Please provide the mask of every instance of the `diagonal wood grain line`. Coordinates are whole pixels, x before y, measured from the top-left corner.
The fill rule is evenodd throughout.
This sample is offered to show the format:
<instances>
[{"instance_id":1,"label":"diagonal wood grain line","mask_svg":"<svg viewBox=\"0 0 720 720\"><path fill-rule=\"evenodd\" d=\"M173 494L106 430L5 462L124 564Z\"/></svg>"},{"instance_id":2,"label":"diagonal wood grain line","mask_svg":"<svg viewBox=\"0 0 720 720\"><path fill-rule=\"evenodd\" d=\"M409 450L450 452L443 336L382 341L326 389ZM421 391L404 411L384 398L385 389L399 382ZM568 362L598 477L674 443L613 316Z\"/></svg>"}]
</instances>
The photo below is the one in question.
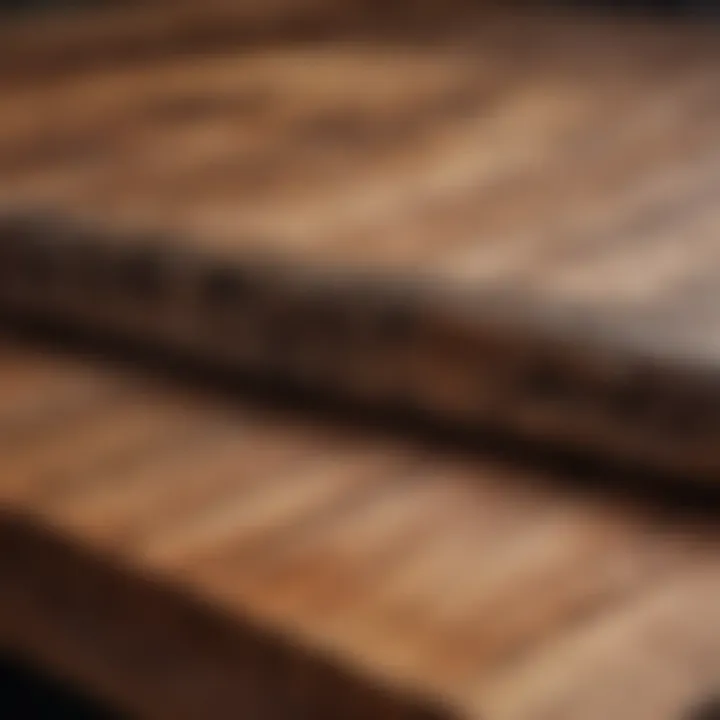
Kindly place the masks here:
<instances>
[{"instance_id":1,"label":"diagonal wood grain line","mask_svg":"<svg viewBox=\"0 0 720 720\"><path fill-rule=\"evenodd\" d=\"M618 718L653 717L668 720L712 690L719 654L717 626L717 528L697 516L655 511L649 504L589 495L543 478L541 471L472 454L438 454L416 442L309 424L301 414L234 403L232 407L181 387L163 389L134 374L20 345L0 358L3 376L11 375L22 351L41 376L53 375L61 387L73 371L88 384L123 386L122 403L110 392L92 413L61 420L62 429L39 422L30 441L0 450L0 642L43 661L143 717L173 717L234 717L238 708L256 707L257 717L298 717L297 713L371 717L535 718L534 708L555 707L559 717L595 718L611 694ZM23 397L0 397L0 412L18 411ZM629 653L636 663L611 672L617 653ZM656 694L652 679L670 671L675 679ZM140 446L130 419L141 420L146 443ZM629 683L637 683L636 694L614 697Z\"/></svg>"},{"instance_id":2,"label":"diagonal wood grain line","mask_svg":"<svg viewBox=\"0 0 720 720\"><path fill-rule=\"evenodd\" d=\"M720 466L716 318L692 287L710 287L716 274L720 54L711 32L691 23L679 27L659 21L626 24L566 13L551 19L532 9L466 8L454 12L398 6L406 25L404 41L369 21L353 42L350 23L298 43L225 46L219 53L162 51L139 62L121 56L96 67L88 54L84 72L68 73L54 82L0 83L7 112L0 126L0 194L8 211L0 215L0 302L14 310L59 318L145 340L231 367L268 370L297 382L381 407L400 406L468 428L488 426L631 463L712 481ZM111 29L115 23L102 12L42 30L61 45L97 25ZM133 32L160 37L158 9L116 11ZM224 3L205 10L207 22L244 27ZM200 11L191 3L176 10L179 25L191 27ZM352 20L363 6L350 3L345 11ZM165 40L185 37L166 27ZM8 56L26 57L10 42ZM6 31L19 39L30 28Z\"/></svg>"}]
</instances>

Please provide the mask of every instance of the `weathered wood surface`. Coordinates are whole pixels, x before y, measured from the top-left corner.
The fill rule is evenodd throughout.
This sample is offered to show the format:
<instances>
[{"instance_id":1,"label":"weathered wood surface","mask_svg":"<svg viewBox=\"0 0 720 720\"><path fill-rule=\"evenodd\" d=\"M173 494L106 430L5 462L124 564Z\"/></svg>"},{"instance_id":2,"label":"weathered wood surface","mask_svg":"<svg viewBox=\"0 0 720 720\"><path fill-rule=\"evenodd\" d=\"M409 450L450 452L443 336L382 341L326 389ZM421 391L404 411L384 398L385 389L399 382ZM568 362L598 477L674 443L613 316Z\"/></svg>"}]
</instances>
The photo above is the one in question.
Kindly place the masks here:
<instances>
[{"instance_id":1,"label":"weathered wood surface","mask_svg":"<svg viewBox=\"0 0 720 720\"><path fill-rule=\"evenodd\" d=\"M272 19L220 2L207 7L203 26L197 4L181 4L167 21L155 8L106 21L107 43L99 47L83 23L73 36L71 20L52 43L41 32L44 66L21 48L30 30L7 32L9 70L1 74L0 197L8 210L48 208L89 226L90 231L30 230L9 220L2 227L4 302L103 321L104 327L144 331L157 340L242 365L269 367L294 378L383 403L407 405L469 425L495 424L538 437L713 480L720 469L720 429L716 302L720 156L720 46L717 27L626 21L470 4L401 3L392 15L364 3L292 5L307 22L273 29ZM58 47L86 48L79 62L62 65ZM134 257L137 243L149 245L151 258ZM104 234L117 235L107 244L96 242ZM103 27L101 13L89 25Z\"/></svg>"},{"instance_id":2,"label":"weathered wood surface","mask_svg":"<svg viewBox=\"0 0 720 720\"><path fill-rule=\"evenodd\" d=\"M4 204L0 293L4 307L116 330L386 402L418 405L433 414L505 424L717 481L716 332L720 48L711 28L511 14L498 8L430 3L419 17L368 9L361 3L341 21L321 13L299 30L228 23L229 4L203 26L194 8L173 26L141 12L113 17L115 30L96 36L102 18L57 30L4 30L0 88L0 198ZM460 451L251 404L240 395L222 396L25 345L7 336L0 353L0 638L145 717L438 717L494 720L676 720L701 703L720 686L720 583L717 518L583 490L586 478L514 457ZM72 221L27 224L40 207ZM234 294L241 274L256 293L245 306ZM166 251L150 257L139 251L147 242ZM231 289L216 272L231 267Z\"/></svg>"},{"instance_id":3,"label":"weathered wood surface","mask_svg":"<svg viewBox=\"0 0 720 720\"><path fill-rule=\"evenodd\" d=\"M39 659L142 716L177 718L235 717L482 718L489 720L676 720L717 692L720 673L720 557L716 519L625 498L586 494L551 471L482 454L442 451L407 438L314 421L303 413L246 403L239 397L186 389L100 362L47 352L6 339L0 352L0 641Z\"/></svg>"}]
</instances>

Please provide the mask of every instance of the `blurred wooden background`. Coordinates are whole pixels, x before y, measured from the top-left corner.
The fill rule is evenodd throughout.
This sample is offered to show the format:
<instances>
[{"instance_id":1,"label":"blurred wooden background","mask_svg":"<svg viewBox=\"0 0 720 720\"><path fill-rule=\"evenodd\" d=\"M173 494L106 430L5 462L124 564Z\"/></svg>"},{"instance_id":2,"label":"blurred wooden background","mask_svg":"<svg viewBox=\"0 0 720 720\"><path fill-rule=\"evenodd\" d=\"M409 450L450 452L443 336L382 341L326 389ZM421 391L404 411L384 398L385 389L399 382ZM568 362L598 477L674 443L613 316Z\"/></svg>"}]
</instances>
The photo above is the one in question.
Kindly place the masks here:
<instances>
[{"instance_id":1,"label":"blurred wooden background","mask_svg":"<svg viewBox=\"0 0 720 720\"><path fill-rule=\"evenodd\" d=\"M0 355L0 639L3 645L78 683L135 716L158 718L433 718L493 720L683 720L711 701L720 684L720 565L716 493L548 456L517 443L478 439L474 447L425 433L364 421L340 410L278 399L166 362L142 363L127 349L25 330L5 318ZM240 122L231 103L235 78L252 78L250 57L271 56L259 69L302 109L319 81L303 67L341 69L333 96L370 103L378 87L385 88L395 107L435 81L482 81L492 112L465 134L434 120L425 134L390 137L394 167L388 167L391 230L426 225L414 219L442 166L450 178L487 167L483 213L474 212L475 196L440 206L428 228L457 234L463 251L467 227L516 231L521 250L533 245L526 231L545 227L552 251L556 230L571 218L583 238L618 237L610 258L598 243L599 274L583 255L568 254L565 280L581 267L601 309L635 299L633 281L668 236L705 249L688 274L712 284L716 256L718 116L717 42L708 26L588 21L588 16L513 16L491 4L468 13L425 3L420 28L411 25L407 11L320 1L294 8L292 17L263 4L191 3L129 7L95 14L7 25L1 31L0 91L6 110L0 126L0 196L7 202L33 201L145 228L223 229L214 212L235 210L248 192L253 197L230 225L228 238L266 201L261 221L279 230L304 220L330 236L351 213L356 189L381 185L384 152L342 155L337 176L321 150L278 164L262 190L240 183L222 156L238 146L268 148L296 123ZM465 77L438 60L438 47L480 38L476 75ZM342 187L347 176L345 215L303 214L312 192L321 211ZM687 269L671 255L646 284L664 290ZM171 100L217 90L198 121ZM339 253L386 260L387 245L354 242ZM551 250L544 270L518 276L558 290ZM584 154L555 144L557 127L589 142ZM225 143L204 145L204 129L229 117ZM157 95L170 98L169 109L137 122ZM607 277L634 259L633 272L607 292ZM441 270L438 259L405 254L400 241L397 257ZM451 272L487 267L459 253ZM87 118L100 139L101 153L88 152ZM713 353L712 333L697 332L693 340ZM79 103L87 76L99 94ZM509 170L512 181L493 190L495 173ZM285 252L292 252L293 234L275 233ZM374 65L366 61L377 44L387 48ZM318 62L317 47L340 52ZM406 205L392 188L411 187ZM389 146L363 134L371 150ZM330 242L315 257L338 252Z\"/></svg>"}]
</instances>

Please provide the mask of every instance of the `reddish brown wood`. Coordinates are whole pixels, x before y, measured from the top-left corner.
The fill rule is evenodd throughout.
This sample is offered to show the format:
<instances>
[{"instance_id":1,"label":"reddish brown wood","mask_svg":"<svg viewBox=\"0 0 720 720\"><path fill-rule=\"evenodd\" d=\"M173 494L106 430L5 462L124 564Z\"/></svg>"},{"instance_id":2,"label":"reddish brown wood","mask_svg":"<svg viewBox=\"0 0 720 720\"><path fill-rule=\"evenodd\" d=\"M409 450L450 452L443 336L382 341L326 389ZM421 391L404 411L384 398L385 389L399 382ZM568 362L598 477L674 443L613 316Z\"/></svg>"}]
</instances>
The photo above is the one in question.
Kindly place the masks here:
<instances>
[{"instance_id":1,"label":"reddish brown wood","mask_svg":"<svg viewBox=\"0 0 720 720\"><path fill-rule=\"evenodd\" d=\"M239 10L218 3L203 12L184 4L171 33L156 11L128 11L54 29L2 29L3 47L18 60L0 73L0 196L7 210L0 221L0 297L4 311L136 338L235 367L255 367L382 407L407 404L471 427L490 424L717 482L718 466L714 282L717 273L718 47L711 30L609 22L460 4L428 5L420 18L402 5L392 21L361 4L347 11L317 9L303 32L289 33L268 20L219 32ZM685 512L652 499L590 492L580 474L531 460L518 445L506 459L331 421L318 414L275 409L170 379L51 351L7 336L0 351L0 641L82 682L140 717L341 717L523 720L675 720L716 692L720 676L720 559L715 515ZM78 51L71 63L54 63L70 46ZM608 470L597 485L619 484Z\"/></svg>"}]
</instances>

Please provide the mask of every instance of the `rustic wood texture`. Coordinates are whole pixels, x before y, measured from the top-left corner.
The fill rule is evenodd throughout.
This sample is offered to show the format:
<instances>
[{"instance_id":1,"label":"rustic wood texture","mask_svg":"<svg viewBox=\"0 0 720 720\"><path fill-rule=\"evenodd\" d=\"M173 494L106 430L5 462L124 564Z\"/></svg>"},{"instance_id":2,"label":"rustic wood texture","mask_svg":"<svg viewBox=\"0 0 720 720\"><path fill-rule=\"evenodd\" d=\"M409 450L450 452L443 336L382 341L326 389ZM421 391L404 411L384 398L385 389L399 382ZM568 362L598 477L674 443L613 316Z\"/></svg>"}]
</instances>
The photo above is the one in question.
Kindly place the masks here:
<instances>
[{"instance_id":1,"label":"rustic wood texture","mask_svg":"<svg viewBox=\"0 0 720 720\"><path fill-rule=\"evenodd\" d=\"M312 421L302 413L243 402L241 398L179 386L103 363L40 350L5 338L0 353L0 463L0 641L41 660L140 716L177 718L238 717L479 718L489 720L676 720L710 698L720 680L720 555L716 519L617 497L585 494L546 471L476 453L444 452L408 438Z\"/></svg>"},{"instance_id":2,"label":"rustic wood texture","mask_svg":"<svg viewBox=\"0 0 720 720\"><path fill-rule=\"evenodd\" d=\"M491 424L538 437L714 481L720 468L720 391L716 334L720 52L716 28L535 11L481 3L400 3L392 14L367 3L295 3L287 16L216 2L202 12L190 2L166 17L154 6L107 18L102 14L39 33L40 61L24 50L28 27L7 31L9 69L2 74L3 117L0 126L0 199L32 216L43 207L86 227L25 223L10 216L3 225L3 301L135 332L237 365L261 367L372 402L406 405L471 426ZM77 62L63 63L59 52L75 47ZM300 26L279 19L305 17Z\"/></svg>"},{"instance_id":3,"label":"rustic wood texture","mask_svg":"<svg viewBox=\"0 0 720 720\"><path fill-rule=\"evenodd\" d=\"M720 468L715 297L718 197L720 51L714 29L506 10L494 3L399 3L393 11L363 2L293 5L307 20L299 26L217 2L204 10L185 2L169 22L155 9L134 9L45 27L27 26L1 30L5 62L0 72L0 297L4 310L127 335L387 404L414 405L429 415L500 425L715 481ZM720 556L715 499L704 515L644 499L589 491L582 473L499 453L462 450L249 402L240 393L219 394L31 345L7 335L0 349L0 641L82 681L142 718L339 717L510 720L676 720L704 704L720 684ZM595 485L618 485L618 478L601 472Z\"/></svg>"}]
</instances>

